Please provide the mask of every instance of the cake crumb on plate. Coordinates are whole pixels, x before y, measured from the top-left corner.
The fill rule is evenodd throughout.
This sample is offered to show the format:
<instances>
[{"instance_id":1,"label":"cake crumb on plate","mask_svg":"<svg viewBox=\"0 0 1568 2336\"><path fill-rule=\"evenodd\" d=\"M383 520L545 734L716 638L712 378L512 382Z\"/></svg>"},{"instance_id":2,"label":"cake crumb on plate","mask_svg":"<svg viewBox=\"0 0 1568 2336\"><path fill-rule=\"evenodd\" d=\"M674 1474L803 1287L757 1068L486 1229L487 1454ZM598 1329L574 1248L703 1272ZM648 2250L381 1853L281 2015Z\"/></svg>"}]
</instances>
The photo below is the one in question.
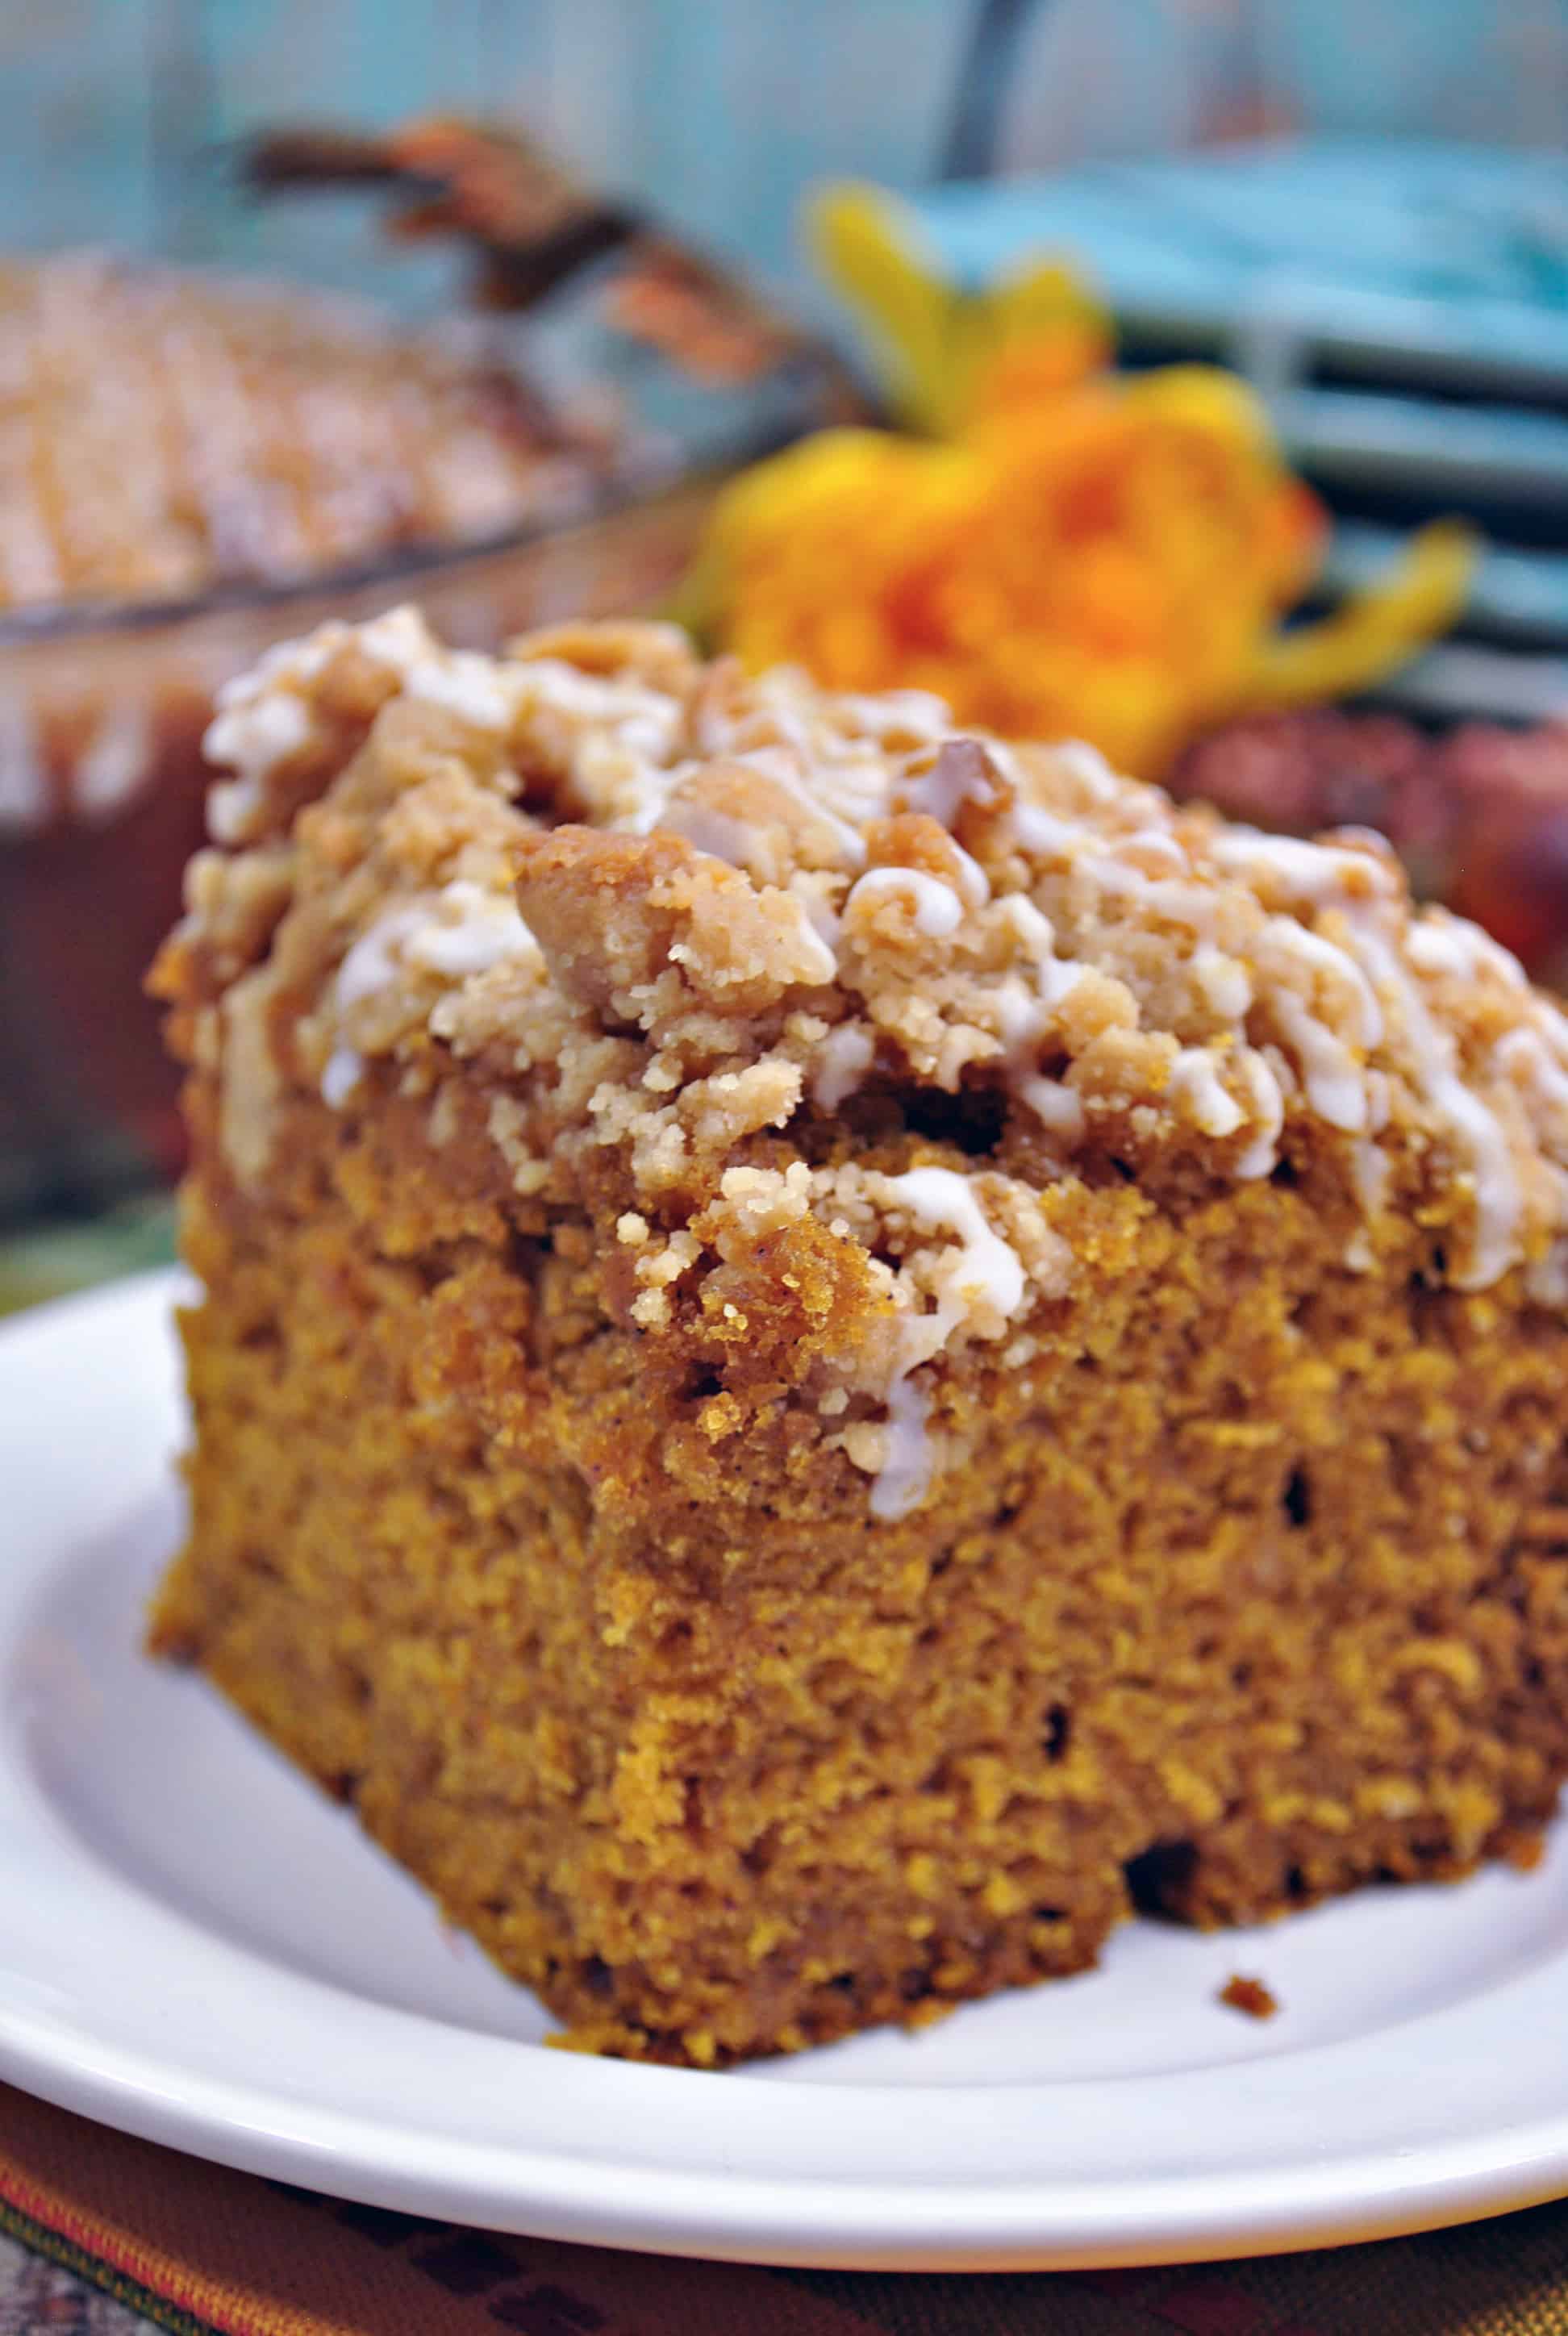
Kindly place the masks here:
<instances>
[{"instance_id":1,"label":"cake crumb on plate","mask_svg":"<svg viewBox=\"0 0 1568 2336\"><path fill-rule=\"evenodd\" d=\"M1281 2008L1278 2000L1265 1983L1256 1978L1233 1972L1219 1992L1218 2000L1254 2020L1262 2020L1272 2018Z\"/></svg>"}]
</instances>

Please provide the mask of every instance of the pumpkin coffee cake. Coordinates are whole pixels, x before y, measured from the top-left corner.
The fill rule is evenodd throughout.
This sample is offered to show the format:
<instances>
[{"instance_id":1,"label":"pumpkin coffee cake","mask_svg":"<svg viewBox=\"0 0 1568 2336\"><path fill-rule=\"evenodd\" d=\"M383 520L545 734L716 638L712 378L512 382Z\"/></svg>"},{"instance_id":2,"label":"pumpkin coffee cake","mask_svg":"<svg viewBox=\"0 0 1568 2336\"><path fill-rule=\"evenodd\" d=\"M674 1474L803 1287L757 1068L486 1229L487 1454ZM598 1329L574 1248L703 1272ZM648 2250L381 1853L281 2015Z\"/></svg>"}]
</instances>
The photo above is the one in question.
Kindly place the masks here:
<instances>
[{"instance_id":1,"label":"pumpkin coffee cake","mask_svg":"<svg viewBox=\"0 0 1568 2336\"><path fill-rule=\"evenodd\" d=\"M1568 1027L1494 942L1441 910L1413 911L1396 861L1370 834L1271 838L1114 775L1092 753L957 736L930 698L824 696L798 676L702 664L675 630L630 623L533 635L499 661L446 651L407 609L272 653L215 720L212 834L155 978L191 1077L185 1250L207 1292L184 1319L195 1426L191 1533L157 1601L152 1643L196 1662L591 2049L707 2065L798 2047L1085 1964L1135 1904L1206 1923L1248 1922L1374 1879L1453 1876L1495 1854L1529 1862L1568 1764Z\"/></svg>"}]
</instances>

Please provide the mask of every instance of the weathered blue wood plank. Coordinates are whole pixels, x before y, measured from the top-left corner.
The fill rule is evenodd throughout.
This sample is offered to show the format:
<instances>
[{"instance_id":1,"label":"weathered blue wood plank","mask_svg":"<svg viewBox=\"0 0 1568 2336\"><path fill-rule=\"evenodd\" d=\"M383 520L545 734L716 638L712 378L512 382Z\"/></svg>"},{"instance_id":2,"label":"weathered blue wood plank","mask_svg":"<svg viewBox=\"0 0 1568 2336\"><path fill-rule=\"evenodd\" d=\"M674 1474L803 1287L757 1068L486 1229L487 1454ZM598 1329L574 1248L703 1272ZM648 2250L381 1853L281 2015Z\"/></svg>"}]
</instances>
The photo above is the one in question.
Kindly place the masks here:
<instances>
[{"instance_id":1,"label":"weathered blue wood plank","mask_svg":"<svg viewBox=\"0 0 1568 2336\"><path fill-rule=\"evenodd\" d=\"M144 245L158 232L150 134L147 0L128 0L119 8L104 8L102 0L48 0L48 5L0 6L0 244L33 248L112 238Z\"/></svg>"},{"instance_id":2,"label":"weathered blue wood plank","mask_svg":"<svg viewBox=\"0 0 1568 2336\"><path fill-rule=\"evenodd\" d=\"M411 5L411 0L206 0L200 27L213 95L212 137L228 142L261 125L301 119L377 125L435 106L470 112L484 104L486 0L440 0L440 5ZM279 273L303 273L318 282L352 288L384 272L375 229L376 208L360 198L289 200L252 211L231 200L214 209L209 255ZM431 306L450 294L456 263L443 255L401 258L392 274L406 306Z\"/></svg>"},{"instance_id":3,"label":"weathered blue wood plank","mask_svg":"<svg viewBox=\"0 0 1568 2336\"><path fill-rule=\"evenodd\" d=\"M975 0L0 0L0 246L105 239L356 281L370 246L362 208L288 206L249 223L219 191L206 158L214 141L268 122L312 116L375 122L433 106L515 115L532 123L596 178L660 202L677 219L780 278L794 272L792 221L799 192L817 176L850 171L911 188L932 175L952 106L954 75ZM1290 122L1313 134L1429 132L1561 146L1568 140L1568 0L1037 0L1003 108L998 158L1010 170L1180 148L1225 131ZM402 272L430 293L449 280L420 261Z\"/></svg>"}]
</instances>

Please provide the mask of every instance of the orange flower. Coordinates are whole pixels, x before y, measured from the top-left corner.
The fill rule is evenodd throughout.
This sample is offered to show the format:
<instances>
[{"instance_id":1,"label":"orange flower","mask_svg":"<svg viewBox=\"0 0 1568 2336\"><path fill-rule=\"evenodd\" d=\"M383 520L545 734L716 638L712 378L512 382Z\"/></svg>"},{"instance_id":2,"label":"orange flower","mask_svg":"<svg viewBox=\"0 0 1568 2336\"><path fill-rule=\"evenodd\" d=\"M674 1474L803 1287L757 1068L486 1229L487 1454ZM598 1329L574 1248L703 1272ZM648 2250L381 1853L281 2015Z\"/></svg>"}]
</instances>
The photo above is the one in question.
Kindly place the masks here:
<instances>
[{"instance_id":1,"label":"orange flower","mask_svg":"<svg viewBox=\"0 0 1568 2336\"><path fill-rule=\"evenodd\" d=\"M1086 737L1123 769L1155 777L1192 735L1238 708L1355 686L1383 671L1449 621L1463 595L1470 554L1455 530L1429 532L1397 581L1318 628L1276 638L1276 621L1314 576L1327 528L1318 501L1283 465L1260 404L1237 378L1213 368L1178 365L1132 377L1108 372L1104 319L1060 268L1037 268L990 297L954 294L896 241L885 201L855 193L818 212L819 243L881 331L903 409L948 433L933 440L861 429L823 432L732 482L721 499L694 588L706 627L750 667L796 661L831 687L925 686L948 699L957 719L1015 735Z\"/></svg>"},{"instance_id":2,"label":"orange flower","mask_svg":"<svg viewBox=\"0 0 1568 2336\"><path fill-rule=\"evenodd\" d=\"M1124 768L1155 773L1197 725L1232 698L1257 642L1308 573L1322 530L1315 505L1217 397L1203 413L1194 383L1166 375L1125 384L1096 373L1041 393L1042 368L1029 367L1033 397L1017 397L1018 357L1011 383L979 385L973 423L955 443L935 445L871 432L825 433L765 464L726 492L711 538L722 639L750 666L794 660L835 687L926 686L947 697L957 718L1016 735L1085 735Z\"/></svg>"}]
</instances>

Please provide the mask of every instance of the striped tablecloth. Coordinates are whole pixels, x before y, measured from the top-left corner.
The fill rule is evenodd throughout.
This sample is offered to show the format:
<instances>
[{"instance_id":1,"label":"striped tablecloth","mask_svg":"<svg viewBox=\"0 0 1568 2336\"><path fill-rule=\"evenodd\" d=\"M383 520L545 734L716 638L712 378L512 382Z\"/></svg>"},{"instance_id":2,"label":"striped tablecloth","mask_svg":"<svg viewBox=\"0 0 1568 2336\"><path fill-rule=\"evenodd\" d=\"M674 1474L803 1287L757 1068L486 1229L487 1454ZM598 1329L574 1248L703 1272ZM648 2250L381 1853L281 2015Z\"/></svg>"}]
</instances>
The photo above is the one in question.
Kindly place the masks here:
<instances>
[{"instance_id":1,"label":"striped tablecloth","mask_svg":"<svg viewBox=\"0 0 1568 2336\"><path fill-rule=\"evenodd\" d=\"M151 2324L196 2336L1158 2336L1174 2329L1193 2336L1568 2336L1568 2202L1441 2234L1336 2250L1214 2265L1078 2273L952 2275L776 2272L499 2237L326 2199L208 2165L114 2134L0 2086L0 2336L126 2336Z\"/></svg>"}]
</instances>

